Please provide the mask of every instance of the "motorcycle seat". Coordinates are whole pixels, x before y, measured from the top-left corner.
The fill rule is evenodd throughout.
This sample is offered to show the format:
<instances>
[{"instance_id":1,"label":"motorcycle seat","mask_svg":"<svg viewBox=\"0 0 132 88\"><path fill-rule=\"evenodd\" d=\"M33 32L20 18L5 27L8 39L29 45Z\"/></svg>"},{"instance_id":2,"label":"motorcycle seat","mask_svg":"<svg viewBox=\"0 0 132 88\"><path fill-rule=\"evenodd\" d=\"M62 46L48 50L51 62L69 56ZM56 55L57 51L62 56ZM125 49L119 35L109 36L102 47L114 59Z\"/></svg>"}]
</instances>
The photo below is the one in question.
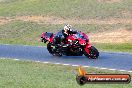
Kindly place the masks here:
<instances>
[{"instance_id":1,"label":"motorcycle seat","mask_svg":"<svg viewBox=\"0 0 132 88\"><path fill-rule=\"evenodd\" d=\"M46 32L45 35L46 36L50 38L52 37L53 33L50 33Z\"/></svg>"}]
</instances>

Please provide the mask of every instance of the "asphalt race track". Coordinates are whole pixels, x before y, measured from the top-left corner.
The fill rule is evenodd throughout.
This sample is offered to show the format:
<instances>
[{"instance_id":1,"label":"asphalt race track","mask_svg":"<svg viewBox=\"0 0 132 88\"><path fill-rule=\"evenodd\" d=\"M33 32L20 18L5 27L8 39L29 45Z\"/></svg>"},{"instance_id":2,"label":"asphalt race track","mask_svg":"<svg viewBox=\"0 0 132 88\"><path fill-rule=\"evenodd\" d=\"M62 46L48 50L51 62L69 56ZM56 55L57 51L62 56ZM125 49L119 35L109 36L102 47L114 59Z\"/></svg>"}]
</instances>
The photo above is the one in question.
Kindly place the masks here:
<instances>
[{"instance_id":1,"label":"asphalt race track","mask_svg":"<svg viewBox=\"0 0 132 88\"><path fill-rule=\"evenodd\" d=\"M23 60L28 60L39 61L43 61L41 62L45 61L54 63L58 63L74 65L89 66L94 66L102 68L108 68L122 70L127 70L132 71L132 54L124 53L116 53L104 52L100 52L100 56L99 58L95 60L89 59L84 56L69 56L55 57L49 54L46 48L46 47L27 46L17 45L2 45L1 43L0 48L0 57L9 58L15 58Z\"/></svg>"}]
</instances>

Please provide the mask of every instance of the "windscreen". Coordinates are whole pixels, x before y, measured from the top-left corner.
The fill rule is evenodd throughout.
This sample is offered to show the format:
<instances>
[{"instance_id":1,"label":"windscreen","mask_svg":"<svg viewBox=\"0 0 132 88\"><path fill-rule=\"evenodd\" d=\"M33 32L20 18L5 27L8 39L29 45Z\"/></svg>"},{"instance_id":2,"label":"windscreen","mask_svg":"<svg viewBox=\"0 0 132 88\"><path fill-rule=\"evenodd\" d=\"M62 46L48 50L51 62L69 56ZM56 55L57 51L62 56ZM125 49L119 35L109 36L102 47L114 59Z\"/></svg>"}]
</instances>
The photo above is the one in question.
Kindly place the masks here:
<instances>
[{"instance_id":1,"label":"windscreen","mask_svg":"<svg viewBox=\"0 0 132 88\"><path fill-rule=\"evenodd\" d=\"M75 38L87 39L79 32L78 31L75 35L74 33Z\"/></svg>"}]
</instances>

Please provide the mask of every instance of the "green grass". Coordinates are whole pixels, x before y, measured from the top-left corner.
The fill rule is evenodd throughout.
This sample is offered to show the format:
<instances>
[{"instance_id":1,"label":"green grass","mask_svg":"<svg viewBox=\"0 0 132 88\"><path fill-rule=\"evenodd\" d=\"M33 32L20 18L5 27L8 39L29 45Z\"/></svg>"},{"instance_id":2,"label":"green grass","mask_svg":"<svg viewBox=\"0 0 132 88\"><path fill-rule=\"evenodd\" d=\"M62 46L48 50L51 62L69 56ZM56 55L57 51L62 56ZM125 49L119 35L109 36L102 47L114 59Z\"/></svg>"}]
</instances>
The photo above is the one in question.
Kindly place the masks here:
<instances>
[{"instance_id":1,"label":"green grass","mask_svg":"<svg viewBox=\"0 0 132 88\"><path fill-rule=\"evenodd\" d=\"M132 53L132 43L128 43L116 44L102 43L96 43L98 44L93 44L98 50L103 51L108 51L121 52L127 52Z\"/></svg>"},{"instance_id":2,"label":"green grass","mask_svg":"<svg viewBox=\"0 0 132 88\"><path fill-rule=\"evenodd\" d=\"M79 86L76 82L75 78L76 78L77 71L77 67L65 66L59 65L47 64L39 63L28 61L16 61L5 59L0 59L0 88L130 88L132 87L132 83L128 84L87 84L83 86ZM88 68L86 69L88 73L123 73L123 72L114 71L102 70L92 68ZM125 71L124 73L126 73Z\"/></svg>"},{"instance_id":3,"label":"green grass","mask_svg":"<svg viewBox=\"0 0 132 88\"><path fill-rule=\"evenodd\" d=\"M130 0L122 0L121 2L117 3L100 3L96 0L84 0L86 1L78 0L44 0L8 0L4 2L0 2L0 16L12 16L29 15L41 15L45 16L49 15L50 16L54 16L66 18L79 18L83 19L96 18L101 19L113 17L120 18L132 18L131 16L125 16L120 13L125 10L126 11L132 12L132 1Z\"/></svg>"}]
</instances>

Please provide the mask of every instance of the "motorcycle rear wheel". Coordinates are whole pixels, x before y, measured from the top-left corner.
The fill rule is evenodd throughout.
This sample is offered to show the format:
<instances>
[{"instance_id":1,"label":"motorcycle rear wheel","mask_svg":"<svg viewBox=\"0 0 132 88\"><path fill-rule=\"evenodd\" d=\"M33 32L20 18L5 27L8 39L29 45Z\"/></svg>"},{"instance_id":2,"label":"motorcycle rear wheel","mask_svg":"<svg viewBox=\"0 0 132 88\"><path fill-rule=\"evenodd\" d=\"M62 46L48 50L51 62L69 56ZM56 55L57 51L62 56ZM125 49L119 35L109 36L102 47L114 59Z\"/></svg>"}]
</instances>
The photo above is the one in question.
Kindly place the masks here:
<instances>
[{"instance_id":1,"label":"motorcycle rear wheel","mask_svg":"<svg viewBox=\"0 0 132 88\"><path fill-rule=\"evenodd\" d=\"M51 55L52 54L54 56L56 56L61 57L62 55L62 53L58 51L55 51L58 49L54 49L51 43L48 43L47 45L47 49Z\"/></svg>"},{"instance_id":2,"label":"motorcycle rear wheel","mask_svg":"<svg viewBox=\"0 0 132 88\"><path fill-rule=\"evenodd\" d=\"M53 48L51 43L48 43L47 45L47 49L51 55L53 52Z\"/></svg>"}]
</instances>

